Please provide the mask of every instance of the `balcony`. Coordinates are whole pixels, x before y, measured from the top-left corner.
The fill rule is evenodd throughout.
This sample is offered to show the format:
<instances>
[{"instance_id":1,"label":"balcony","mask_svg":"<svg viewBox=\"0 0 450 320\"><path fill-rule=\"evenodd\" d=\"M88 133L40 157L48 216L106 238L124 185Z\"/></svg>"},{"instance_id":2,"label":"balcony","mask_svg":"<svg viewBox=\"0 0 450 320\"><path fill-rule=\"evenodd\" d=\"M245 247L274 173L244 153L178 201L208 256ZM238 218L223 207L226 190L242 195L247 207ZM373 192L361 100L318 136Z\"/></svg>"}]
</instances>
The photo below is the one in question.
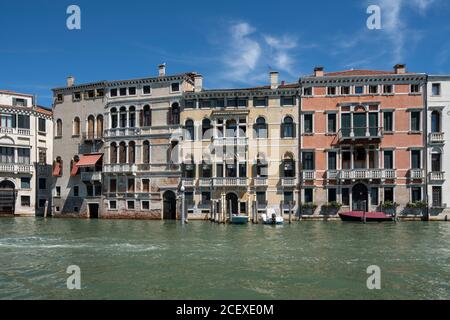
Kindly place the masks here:
<instances>
[{"instance_id":1,"label":"balcony","mask_svg":"<svg viewBox=\"0 0 450 320\"><path fill-rule=\"evenodd\" d=\"M337 170L328 170L326 174L327 178L327 179L331 180L335 180L339 179L339 171Z\"/></svg>"},{"instance_id":2,"label":"balcony","mask_svg":"<svg viewBox=\"0 0 450 320\"><path fill-rule=\"evenodd\" d=\"M22 173L32 173L34 170L32 165L26 164L0 164L0 172L5 173L15 173L13 174Z\"/></svg>"},{"instance_id":3,"label":"balcony","mask_svg":"<svg viewBox=\"0 0 450 320\"><path fill-rule=\"evenodd\" d=\"M316 177L316 172L313 170L306 170L302 171L302 177L304 181L314 181Z\"/></svg>"},{"instance_id":4,"label":"balcony","mask_svg":"<svg viewBox=\"0 0 450 320\"><path fill-rule=\"evenodd\" d=\"M392 169L355 169L353 170L342 170L337 173L337 178L344 180L368 180L379 179L383 180L386 179L396 179L396 170Z\"/></svg>"},{"instance_id":5,"label":"balcony","mask_svg":"<svg viewBox=\"0 0 450 320\"><path fill-rule=\"evenodd\" d=\"M182 182L182 186L185 188L191 188L195 187L195 179L189 178L183 178Z\"/></svg>"},{"instance_id":6,"label":"balcony","mask_svg":"<svg viewBox=\"0 0 450 320\"><path fill-rule=\"evenodd\" d=\"M229 177L225 178L215 178L214 181L214 186L217 187L247 187L247 178L238 178Z\"/></svg>"},{"instance_id":7,"label":"balcony","mask_svg":"<svg viewBox=\"0 0 450 320\"><path fill-rule=\"evenodd\" d=\"M31 135L31 131L30 129L14 128L0 128L0 134L10 134L24 136L29 136Z\"/></svg>"},{"instance_id":8,"label":"balcony","mask_svg":"<svg viewBox=\"0 0 450 320\"><path fill-rule=\"evenodd\" d=\"M102 141L104 137L100 135L96 134L88 133L83 133L81 137L82 141L88 142L97 141Z\"/></svg>"},{"instance_id":9,"label":"balcony","mask_svg":"<svg viewBox=\"0 0 450 320\"><path fill-rule=\"evenodd\" d=\"M445 134L440 132L438 133L430 133L429 136L429 143L432 144L440 144L445 143L444 135Z\"/></svg>"},{"instance_id":10,"label":"balcony","mask_svg":"<svg viewBox=\"0 0 450 320\"><path fill-rule=\"evenodd\" d=\"M102 172L100 171L96 171L98 172L82 172L81 175L81 180L84 182L100 182L102 177Z\"/></svg>"},{"instance_id":11,"label":"balcony","mask_svg":"<svg viewBox=\"0 0 450 320\"><path fill-rule=\"evenodd\" d=\"M131 173L135 174L137 170L137 166L134 164L105 164L104 167L104 172L107 173Z\"/></svg>"},{"instance_id":12,"label":"balcony","mask_svg":"<svg viewBox=\"0 0 450 320\"><path fill-rule=\"evenodd\" d=\"M383 136L383 131L381 127L357 127L353 128L348 128L340 129L338 133L338 138L339 142L349 141L376 140L380 140Z\"/></svg>"},{"instance_id":13,"label":"balcony","mask_svg":"<svg viewBox=\"0 0 450 320\"><path fill-rule=\"evenodd\" d=\"M430 182L440 182L445 181L445 173L443 172L433 172L429 173L429 178Z\"/></svg>"},{"instance_id":14,"label":"balcony","mask_svg":"<svg viewBox=\"0 0 450 320\"><path fill-rule=\"evenodd\" d=\"M135 136L137 136L141 134L141 129L137 128L115 128L113 129L109 129L105 130L104 135L105 133L105 137L111 138L116 137Z\"/></svg>"},{"instance_id":15,"label":"balcony","mask_svg":"<svg viewBox=\"0 0 450 320\"><path fill-rule=\"evenodd\" d=\"M424 170L422 169L411 169L409 173L409 177L414 180L417 179L423 179L424 177Z\"/></svg>"},{"instance_id":16,"label":"balcony","mask_svg":"<svg viewBox=\"0 0 450 320\"><path fill-rule=\"evenodd\" d=\"M208 188L212 187L211 186L212 178L200 178L199 181L199 187Z\"/></svg>"},{"instance_id":17,"label":"balcony","mask_svg":"<svg viewBox=\"0 0 450 320\"><path fill-rule=\"evenodd\" d=\"M244 137L237 137L223 138L219 138L215 137L217 138L213 138L213 144L215 147L232 146L247 146L248 144L248 138Z\"/></svg>"},{"instance_id":18,"label":"balcony","mask_svg":"<svg viewBox=\"0 0 450 320\"><path fill-rule=\"evenodd\" d=\"M287 187L291 188L296 186L296 178L292 177L283 177L281 180L282 185L283 187Z\"/></svg>"},{"instance_id":19,"label":"balcony","mask_svg":"<svg viewBox=\"0 0 450 320\"><path fill-rule=\"evenodd\" d=\"M257 187L264 187L268 186L268 178L266 177L256 177L254 180L254 186Z\"/></svg>"}]
</instances>

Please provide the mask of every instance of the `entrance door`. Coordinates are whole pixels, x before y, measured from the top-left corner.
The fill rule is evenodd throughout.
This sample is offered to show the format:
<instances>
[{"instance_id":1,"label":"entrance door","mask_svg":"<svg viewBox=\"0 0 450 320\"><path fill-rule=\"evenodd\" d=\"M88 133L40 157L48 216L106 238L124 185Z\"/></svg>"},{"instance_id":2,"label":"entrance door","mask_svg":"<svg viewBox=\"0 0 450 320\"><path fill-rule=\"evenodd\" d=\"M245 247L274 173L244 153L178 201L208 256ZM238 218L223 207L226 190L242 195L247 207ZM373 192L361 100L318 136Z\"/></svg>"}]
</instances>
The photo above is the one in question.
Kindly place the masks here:
<instances>
[{"instance_id":1,"label":"entrance door","mask_svg":"<svg viewBox=\"0 0 450 320\"><path fill-rule=\"evenodd\" d=\"M15 186L12 182L8 181L2 181L0 184L0 214L9 214L13 215L15 211L15 205L16 197Z\"/></svg>"},{"instance_id":2,"label":"entrance door","mask_svg":"<svg viewBox=\"0 0 450 320\"><path fill-rule=\"evenodd\" d=\"M353 211L363 211L367 212L368 210L368 190L366 186L362 184L358 184L353 187L352 192L353 205L352 206Z\"/></svg>"},{"instance_id":3,"label":"entrance door","mask_svg":"<svg viewBox=\"0 0 450 320\"><path fill-rule=\"evenodd\" d=\"M99 217L99 204L88 204L89 214L89 218L92 219L98 219Z\"/></svg>"},{"instance_id":4,"label":"entrance door","mask_svg":"<svg viewBox=\"0 0 450 320\"><path fill-rule=\"evenodd\" d=\"M176 220L176 197L174 192L170 191L166 191L163 196L163 219L166 220Z\"/></svg>"},{"instance_id":5,"label":"entrance door","mask_svg":"<svg viewBox=\"0 0 450 320\"><path fill-rule=\"evenodd\" d=\"M229 193L226 197L227 205L227 213L229 214L231 209L231 214L238 215L239 213L239 203L237 195L233 193Z\"/></svg>"}]
</instances>

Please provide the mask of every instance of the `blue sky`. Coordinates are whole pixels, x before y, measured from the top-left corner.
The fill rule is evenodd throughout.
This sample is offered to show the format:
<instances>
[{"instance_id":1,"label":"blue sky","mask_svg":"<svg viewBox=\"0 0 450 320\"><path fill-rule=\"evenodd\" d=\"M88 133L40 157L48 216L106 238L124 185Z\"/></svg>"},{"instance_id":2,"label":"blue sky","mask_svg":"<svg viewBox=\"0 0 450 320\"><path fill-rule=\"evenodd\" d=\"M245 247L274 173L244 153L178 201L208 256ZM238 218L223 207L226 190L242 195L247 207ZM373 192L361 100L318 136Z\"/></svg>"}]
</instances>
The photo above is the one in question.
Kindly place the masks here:
<instances>
[{"instance_id":1,"label":"blue sky","mask_svg":"<svg viewBox=\"0 0 450 320\"><path fill-rule=\"evenodd\" d=\"M40 105L51 106L51 88L63 86L68 75L74 75L77 83L151 76L157 74L157 65L165 61L168 73L196 71L205 76L204 86L208 88L253 86L267 83L269 69L280 71L281 80L295 81L302 75L311 73L314 66L322 64L329 72L344 69L391 69L395 63L406 63L409 70L437 74L450 73L450 0L354 0L331 1L323 0L308 1L292 0L277 1L253 0L191 1L167 0L88 1L82 0L65 1L61 0L3 1L0 5L0 89L4 89L36 94ZM66 9L71 3L81 7L81 30L67 30L66 25ZM367 7L372 4L381 6L382 30L367 30Z\"/></svg>"}]
</instances>

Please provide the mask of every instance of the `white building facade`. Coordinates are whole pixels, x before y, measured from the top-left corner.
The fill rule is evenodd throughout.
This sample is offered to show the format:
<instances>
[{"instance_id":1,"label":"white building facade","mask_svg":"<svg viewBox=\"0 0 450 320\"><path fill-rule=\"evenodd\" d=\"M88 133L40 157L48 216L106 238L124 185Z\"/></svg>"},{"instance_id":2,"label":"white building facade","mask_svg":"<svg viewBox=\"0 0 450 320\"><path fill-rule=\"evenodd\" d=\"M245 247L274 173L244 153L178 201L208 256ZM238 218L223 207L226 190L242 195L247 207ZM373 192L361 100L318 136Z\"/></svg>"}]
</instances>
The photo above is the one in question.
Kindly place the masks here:
<instances>
[{"instance_id":1,"label":"white building facade","mask_svg":"<svg viewBox=\"0 0 450 320\"><path fill-rule=\"evenodd\" d=\"M51 162L53 150L53 135L52 112L36 105L32 95L23 94L0 90L0 215L14 215L27 216L44 215L47 208L50 208L51 190Z\"/></svg>"}]
</instances>

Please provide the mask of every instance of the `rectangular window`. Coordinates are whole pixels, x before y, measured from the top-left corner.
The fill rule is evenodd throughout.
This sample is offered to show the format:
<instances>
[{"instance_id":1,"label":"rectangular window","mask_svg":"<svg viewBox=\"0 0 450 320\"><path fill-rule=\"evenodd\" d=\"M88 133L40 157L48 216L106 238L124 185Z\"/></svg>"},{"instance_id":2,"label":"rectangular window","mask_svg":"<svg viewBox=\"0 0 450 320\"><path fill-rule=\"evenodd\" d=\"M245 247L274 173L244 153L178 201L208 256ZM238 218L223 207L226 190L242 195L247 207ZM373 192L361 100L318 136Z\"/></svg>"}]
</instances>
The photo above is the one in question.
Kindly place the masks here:
<instances>
[{"instance_id":1,"label":"rectangular window","mask_svg":"<svg viewBox=\"0 0 450 320\"><path fill-rule=\"evenodd\" d=\"M145 192L150 192L150 180L148 179L143 179L142 182L142 191Z\"/></svg>"},{"instance_id":2,"label":"rectangular window","mask_svg":"<svg viewBox=\"0 0 450 320\"><path fill-rule=\"evenodd\" d=\"M420 187L413 187L411 191L411 202L414 203L422 200L422 188Z\"/></svg>"},{"instance_id":3,"label":"rectangular window","mask_svg":"<svg viewBox=\"0 0 450 320\"><path fill-rule=\"evenodd\" d=\"M31 197L29 196L21 196L21 206L24 207L30 207L31 205Z\"/></svg>"},{"instance_id":4,"label":"rectangular window","mask_svg":"<svg viewBox=\"0 0 450 320\"><path fill-rule=\"evenodd\" d=\"M26 177L22 177L24 178L21 178L21 189L31 189L31 178Z\"/></svg>"},{"instance_id":5,"label":"rectangular window","mask_svg":"<svg viewBox=\"0 0 450 320\"><path fill-rule=\"evenodd\" d=\"M256 200L258 204L265 204L266 202L266 192L257 192L256 195Z\"/></svg>"},{"instance_id":6,"label":"rectangular window","mask_svg":"<svg viewBox=\"0 0 450 320\"><path fill-rule=\"evenodd\" d=\"M442 207L442 187L438 186L433 186L432 189L432 206L436 208L438 208Z\"/></svg>"},{"instance_id":7,"label":"rectangular window","mask_svg":"<svg viewBox=\"0 0 450 320\"><path fill-rule=\"evenodd\" d=\"M42 133L45 133L46 131L46 120L41 118L39 118L38 123L38 131Z\"/></svg>"},{"instance_id":8,"label":"rectangular window","mask_svg":"<svg viewBox=\"0 0 450 320\"><path fill-rule=\"evenodd\" d=\"M149 210L150 208L150 202L148 201L142 201L142 210Z\"/></svg>"},{"instance_id":9,"label":"rectangular window","mask_svg":"<svg viewBox=\"0 0 450 320\"><path fill-rule=\"evenodd\" d=\"M143 86L143 93L144 95L148 95L151 94L151 86L147 85Z\"/></svg>"},{"instance_id":10,"label":"rectangular window","mask_svg":"<svg viewBox=\"0 0 450 320\"><path fill-rule=\"evenodd\" d=\"M17 124L18 128L23 129L30 129L30 116L26 115L20 115L19 113L17 120ZM44 123L44 127L45 129L45 125ZM39 121L41 120L40 118Z\"/></svg>"},{"instance_id":11,"label":"rectangular window","mask_svg":"<svg viewBox=\"0 0 450 320\"><path fill-rule=\"evenodd\" d=\"M30 164L30 149L25 149L19 148L18 150L17 148L18 157L17 162L20 164Z\"/></svg>"},{"instance_id":12,"label":"rectangular window","mask_svg":"<svg viewBox=\"0 0 450 320\"><path fill-rule=\"evenodd\" d=\"M109 207L112 211L113 210L117 209L117 202L114 200L110 200L109 203Z\"/></svg>"},{"instance_id":13,"label":"rectangular window","mask_svg":"<svg viewBox=\"0 0 450 320\"><path fill-rule=\"evenodd\" d=\"M129 95L136 95L136 87L129 87L128 90Z\"/></svg>"},{"instance_id":14,"label":"rectangular window","mask_svg":"<svg viewBox=\"0 0 450 320\"><path fill-rule=\"evenodd\" d=\"M420 86L418 84L414 84L410 86L410 92L413 93L420 93Z\"/></svg>"},{"instance_id":15,"label":"rectangular window","mask_svg":"<svg viewBox=\"0 0 450 320\"><path fill-rule=\"evenodd\" d=\"M336 87L327 87L327 95L336 95Z\"/></svg>"},{"instance_id":16,"label":"rectangular window","mask_svg":"<svg viewBox=\"0 0 450 320\"><path fill-rule=\"evenodd\" d=\"M194 193L192 192L185 192L185 202L188 208L192 208L194 205Z\"/></svg>"},{"instance_id":17,"label":"rectangular window","mask_svg":"<svg viewBox=\"0 0 450 320\"><path fill-rule=\"evenodd\" d=\"M393 152L392 150L385 150L384 153L384 169L394 169L394 165Z\"/></svg>"},{"instance_id":18,"label":"rectangular window","mask_svg":"<svg viewBox=\"0 0 450 320\"><path fill-rule=\"evenodd\" d=\"M284 203L288 205L289 204L295 205L294 204L294 193L290 191L286 191L286 193L285 191L283 196L284 200Z\"/></svg>"},{"instance_id":19,"label":"rectangular window","mask_svg":"<svg viewBox=\"0 0 450 320\"><path fill-rule=\"evenodd\" d=\"M314 193L312 188L306 188L308 189L304 189L304 202L307 203L312 203L314 202L314 198L313 193Z\"/></svg>"},{"instance_id":20,"label":"rectangular window","mask_svg":"<svg viewBox=\"0 0 450 320\"><path fill-rule=\"evenodd\" d=\"M364 86L356 86L355 89L355 94L364 94Z\"/></svg>"},{"instance_id":21,"label":"rectangular window","mask_svg":"<svg viewBox=\"0 0 450 320\"><path fill-rule=\"evenodd\" d=\"M411 169L421 169L421 151L419 150L411 150Z\"/></svg>"},{"instance_id":22,"label":"rectangular window","mask_svg":"<svg viewBox=\"0 0 450 320\"><path fill-rule=\"evenodd\" d=\"M40 148L39 151L39 164L41 165L45 165L47 163L46 150L47 149Z\"/></svg>"},{"instance_id":23,"label":"rectangular window","mask_svg":"<svg viewBox=\"0 0 450 320\"><path fill-rule=\"evenodd\" d=\"M111 89L110 92L110 96L113 97L117 97L118 93L118 91L115 87L114 89Z\"/></svg>"},{"instance_id":24,"label":"rectangular window","mask_svg":"<svg viewBox=\"0 0 450 320\"><path fill-rule=\"evenodd\" d=\"M351 86L344 86L342 87L341 88L341 95L350 95L351 90L350 87Z\"/></svg>"},{"instance_id":25,"label":"rectangular window","mask_svg":"<svg viewBox=\"0 0 450 320\"><path fill-rule=\"evenodd\" d=\"M97 89L96 92L97 97L103 97L105 93L104 89Z\"/></svg>"},{"instance_id":26,"label":"rectangular window","mask_svg":"<svg viewBox=\"0 0 450 320\"><path fill-rule=\"evenodd\" d=\"M386 94L392 94L393 92L393 86L391 85L384 85L383 88L383 93Z\"/></svg>"},{"instance_id":27,"label":"rectangular window","mask_svg":"<svg viewBox=\"0 0 450 320\"><path fill-rule=\"evenodd\" d=\"M410 117L410 126L411 126L410 130L413 132L420 132L421 128L421 122L420 124L421 118L421 112L419 111L412 111Z\"/></svg>"},{"instance_id":28,"label":"rectangular window","mask_svg":"<svg viewBox=\"0 0 450 320\"><path fill-rule=\"evenodd\" d=\"M335 152L328 152L328 170L336 170L337 168L337 153Z\"/></svg>"},{"instance_id":29,"label":"rectangular window","mask_svg":"<svg viewBox=\"0 0 450 320\"><path fill-rule=\"evenodd\" d=\"M441 84L439 83L433 83L432 86L432 95L435 96L440 96L441 94Z\"/></svg>"},{"instance_id":30,"label":"rectangular window","mask_svg":"<svg viewBox=\"0 0 450 320\"><path fill-rule=\"evenodd\" d=\"M327 128L327 132L330 133L336 133L337 131L337 115L334 113L329 113L327 116L327 122L328 120Z\"/></svg>"},{"instance_id":31,"label":"rectangular window","mask_svg":"<svg viewBox=\"0 0 450 320\"><path fill-rule=\"evenodd\" d=\"M370 85L369 88L369 93L372 94L377 94L378 92L378 86L376 85Z\"/></svg>"},{"instance_id":32,"label":"rectangular window","mask_svg":"<svg viewBox=\"0 0 450 320\"><path fill-rule=\"evenodd\" d=\"M223 164L217 164L216 167L216 176L219 177L223 177L224 171L224 169Z\"/></svg>"},{"instance_id":33,"label":"rectangular window","mask_svg":"<svg viewBox=\"0 0 450 320\"><path fill-rule=\"evenodd\" d=\"M343 188L342 191L342 205L345 206L350 206L350 189L348 188Z\"/></svg>"},{"instance_id":34,"label":"rectangular window","mask_svg":"<svg viewBox=\"0 0 450 320\"><path fill-rule=\"evenodd\" d=\"M314 152L303 152L302 155L302 166L303 170L315 170Z\"/></svg>"},{"instance_id":35,"label":"rectangular window","mask_svg":"<svg viewBox=\"0 0 450 320\"><path fill-rule=\"evenodd\" d=\"M391 111L387 112L383 112L383 127L385 132L393 132L393 112Z\"/></svg>"},{"instance_id":36,"label":"rectangular window","mask_svg":"<svg viewBox=\"0 0 450 320\"><path fill-rule=\"evenodd\" d=\"M73 191L73 196L75 197L79 197L79 188L78 186L74 186Z\"/></svg>"},{"instance_id":37,"label":"rectangular window","mask_svg":"<svg viewBox=\"0 0 450 320\"><path fill-rule=\"evenodd\" d=\"M73 100L76 101L80 101L81 99L81 92L74 92L73 95Z\"/></svg>"},{"instance_id":38,"label":"rectangular window","mask_svg":"<svg viewBox=\"0 0 450 320\"><path fill-rule=\"evenodd\" d=\"M394 189L391 187L386 187L388 188L384 188L384 202L394 202Z\"/></svg>"},{"instance_id":39,"label":"rectangular window","mask_svg":"<svg viewBox=\"0 0 450 320\"><path fill-rule=\"evenodd\" d=\"M431 156L431 171L434 172L441 172L441 154L433 153Z\"/></svg>"},{"instance_id":40,"label":"rectangular window","mask_svg":"<svg viewBox=\"0 0 450 320\"><path fill-rule=\"evenodd\" d=\"M110 186L109 191L113 193L116 192L117 188L117 180L115 179L110 179Z\"/></svg>"},{"instance_id":41,"label":"rectangular window","mask_svg":"<svg viewBox=\"0 0 450 320\"><path fill-rule=\"evenodd\" d=\"M57 94L57 96L56 101L59 102L63 102L64 100L64 95L62 94Z\"/></svg>"},{"instance_id":42,"label":"rectangular window","mask_svg":"<svg viewBox=\"0 0 450 320\"><path fill-rule=\"evenodd\" d=\"M211 192L205 192L205 191L201 193L201 203L205 205L209 205L209 204L211 200Z\"/></svg>"},{"instance_id":43,"label":"rectangular window","mask_svg":"<svg viewBox=\"0 0 450 320\"><path fill-rule=\"evenodd\" d=\"M127 94L127 88L120 88L119 91L119 95L122 96L126 96Z\"/></svg>"},{"instance_id":44,"label":"rectangular window","mask_svg":"<svg viewBox=\"0 0 450 320\"><path fill-rule=\"evenodd\" d=\"M374 188L376 187L372 188L371 189L371 205L374 206L378 206L379 204L379 192L378 188Z\"/></svg>"},{"instance_id":45,"label":"rectangular window","mask_svg":"<svg viewBox=\"0 0 450 320\"><path fill-rule=\"evenodd\" d=\"M331 188L329 189L328 190L328 201L329 203L334 202L338 201L337 200L337 193L335 188Z\"/></svg>"},{"instance_id":46,"label":"rectangular window","mask_svg":"<svg viewBox=\"0 0 450 320\"><path fill-rule=\"evenodd\" d=\"M238 107L247 107L247 100L245 99L238 99L237 102Z\"/></svg>"},{"instance_id":47,"label":"rectangular window","mask_svg":"<svg viewBox=\"0 0 450 320\"><path fill-rule=\"evenodd\" d=\"M85 97L90 98L90 99L95 98L95 90L87 90L89 91L85 92Z\"/></svg>"},{"instance_id":48,"label":"rectangular window","mask_svg":"<svg viewBox=\"0 0 450 320\"><path fill-rule=\"evenodd\" d=\"M132 210L136 209L135 208L135 201L133 200L128 200L127 203L127 209Z\"/></svg>"},{"instance_id":49,"label":"rectangular window","mask_svg":"<svg viewBox=\"0 0 450 320\"><path fill-rule=\"evenodd\" d=\"M129 193L134 193L135 189L135 180L133 179L128 179L128 189L127 189Z\"/></svg>"},{"instance_id":50,"label":"rectangular window","mask_svg":"<svg viewBox=\"0 0 450 320\"><path fill-rule=\"evenodd\" d=\"M267 99L265 98L257 98L255 97L253 101L254 107L266 107L267 105L267 101L266 103Z\"/></svg>"},{"instance_id":51,"label":"rectangular window","mask_svg":"<svg viewBox=\"0 0 450 320\"><path fill-rule=\"evenodd\" d=\"M179 92L180 90L180 84L178 83L172 83L171 86L171 92Z\"/></svg>"},{"instance_id":52,"label":"rectangular window","mask_svg":"<svg viewBox=\"0 0 450 320\"><path fill-rule=\"evenodd\" d=\"M295 104L295 97L293 96L284 96L286 97L281 97L281 106L294 106Z\"/></svg>"},{"instance_id":53,"label":"rectangular window","mask_svg":"<svg viewBox=\"0 0 450 320\"><path fill-rule=\"evenodd\" d=\"M312 134L313 132L313 114L304 114L304 133L308 134Z\"/></svg>"},{"instance_id":54,"label":"rectangular window","mask_svg":"<svg viewBox=\"0 0 450 320\"><path fill-rule=\"evenodd\" d=\"M46 178L39 178L39 189L42 190L46 190L47 188L47 182Z\"/></svg>"},{"instance_id":55,"label":"rectangular window","mask_svg":"<svg viewBox=\"0 0 450 320\"><path fill-rule=\"evenodd\" d=\"M246 163L240 163L239 166L239 177L246 177L247 175L247 168Z\"/></svg>"},{"instance_id":56,"label":"rectangular window","mask_svg":"<svg viewBox=\"0 0 450 320\"><path fill-rule=\"evenodd\" d=\"M60 186L56 186L55 191L55 195L56 197L60 197L61 195L61 188Z\"/></svg>"},{"instance_id":57,"label":"rectangular window","mask_svg":"<svg viewBox=\"0 0 450 320\"><path fill-rule=\"evenodd\" d=\"M303 91L303 95L306 96L310 96L314 95L312 93L312 87L308 87L310 88L304 88Z\"/></svg>"}]
</instances>

